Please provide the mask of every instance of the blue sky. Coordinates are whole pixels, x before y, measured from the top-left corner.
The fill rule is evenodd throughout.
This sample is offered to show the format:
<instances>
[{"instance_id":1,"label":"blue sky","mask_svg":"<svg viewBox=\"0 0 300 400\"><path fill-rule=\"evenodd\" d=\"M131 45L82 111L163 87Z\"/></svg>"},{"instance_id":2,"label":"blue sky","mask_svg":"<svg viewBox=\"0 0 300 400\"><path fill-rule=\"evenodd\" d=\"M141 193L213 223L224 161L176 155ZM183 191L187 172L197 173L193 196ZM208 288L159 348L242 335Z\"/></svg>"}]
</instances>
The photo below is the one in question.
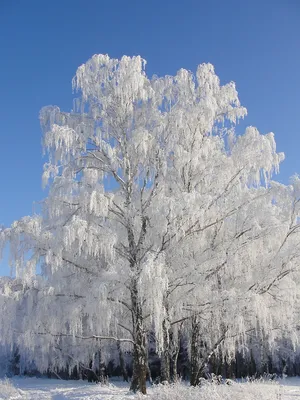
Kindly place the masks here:
<instances>
[{"instance_id":1,"label":"blue sky","mask_svg":"<svg viewBox=\"0 0 300 400\"><path fill-rule=\"evenodd\" d=\"M248 108L248 118L239 126L240 131L247 125L255 125L263 133L274 131L278 150L286 153L286 159L282 166L278 180L287 183L289 176L300 170L299 150L300 136L300 0L206 0L159 0L116 0L112 1L92 0L0 0L0 91L0 168L1 172L0 224L9 225L13 221L34 211L33 202L41 200L45 194L41 187L42 164L41 133L38 118L39 110L46 105L55 104L68 112L72 107L72 97L71 80L78 66L96 53L107 53L113 57L139 54L147 60L147 74L173 74L181 67L195 71L197 65L203 62L212 62L223 84L232 80L236 82L242 104ZM7 273L6 260L0 266L0 274Z\"/></svg>"}]
</instances>

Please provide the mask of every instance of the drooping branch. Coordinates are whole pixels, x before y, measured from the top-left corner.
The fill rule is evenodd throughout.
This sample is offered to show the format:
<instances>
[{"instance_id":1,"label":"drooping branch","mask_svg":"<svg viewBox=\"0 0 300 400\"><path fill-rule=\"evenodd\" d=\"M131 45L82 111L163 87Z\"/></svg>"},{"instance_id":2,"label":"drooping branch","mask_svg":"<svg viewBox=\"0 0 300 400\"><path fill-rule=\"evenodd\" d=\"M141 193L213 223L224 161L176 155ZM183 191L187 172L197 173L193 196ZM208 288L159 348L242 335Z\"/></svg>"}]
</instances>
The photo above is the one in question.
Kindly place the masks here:
<instances>
[{"instance_id":1,"label":"drooping branch","mask_svg":"<svg viewBox=\"0 0 300 400\"><path fill-rule=\"evenodd\" d=\"M35 334L40 335L49 335L53 337L68 337L80 339L85 340L94 340L92 339L101 340L111 340L117 342L127 342L132 344L136 343L131 339L127 338L119 338L112 336L93 335L87 336L83 336L75 334L57 333L56 334L49 332L35 332Z\"/></svg>"}]
</instances>

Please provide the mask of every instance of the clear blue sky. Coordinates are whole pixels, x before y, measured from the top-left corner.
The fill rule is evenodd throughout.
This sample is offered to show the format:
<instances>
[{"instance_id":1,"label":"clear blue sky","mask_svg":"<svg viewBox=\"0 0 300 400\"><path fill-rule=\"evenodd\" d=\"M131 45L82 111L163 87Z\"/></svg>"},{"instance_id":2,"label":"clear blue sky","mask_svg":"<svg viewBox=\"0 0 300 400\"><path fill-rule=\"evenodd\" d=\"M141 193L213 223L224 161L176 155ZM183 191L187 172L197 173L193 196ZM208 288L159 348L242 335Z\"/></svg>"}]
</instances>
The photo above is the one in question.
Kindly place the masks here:
<instances>
[{"instance_id":1,"label":"clear blue sky","mask_svg":"<svg viewBox=\"0 0 300 400\"><path fill-rule=\"evenodd\" d=\"M294 0L181 0L88 0L0 0L0 146L1 150L0 165L1 174L0 223L8 225L14 220L33 212L32 202L41 200L45 194L41 188L42 165L41 134L38 118L39 109L46 105L55 104L68 112L72 107L72 97L71 80L78 66L96 53L107 53L113 57L139 54L147 60L147 74L173 74L181 67L195 71L197 64L204 62L212 62L222 82L235 81L243 104L248 110L248 116L240 128L246 125L255 125L262 133L275 132L278 150L286 153L286 159L281 168L280 180L287 183L289 176L300 170L299 150L300 134L300 0ZM4 261L0 266L0 274L7 272Z\"/></svg>"}]
</instances>

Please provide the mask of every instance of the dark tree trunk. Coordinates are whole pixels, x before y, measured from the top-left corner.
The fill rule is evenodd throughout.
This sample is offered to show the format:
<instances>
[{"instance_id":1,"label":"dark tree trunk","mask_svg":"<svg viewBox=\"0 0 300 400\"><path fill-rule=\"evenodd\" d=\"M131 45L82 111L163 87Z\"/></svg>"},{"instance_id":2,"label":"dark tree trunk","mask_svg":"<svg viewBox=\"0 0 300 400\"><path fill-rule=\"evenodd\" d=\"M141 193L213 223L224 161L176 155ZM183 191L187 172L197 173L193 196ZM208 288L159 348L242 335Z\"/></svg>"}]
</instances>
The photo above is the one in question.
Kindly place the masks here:
<instances>
[{"instance_id":1,"label":"dark tree trunk","mask_svg":"<svg viewBox=\"0 0 300 400\"><path fill-rule=\"evenodd\" d=\"M162 324L163 334L163 350L161 354L161 382L170 382L170 339L169 322L165 318Z\"/></svg>"},{"instance_id":2,"label":"dark tree trunk","mask_svg":"<svg viewBox=\"0 0 300 400\"><path fill-rule=\"evenodd\" d=\"M133 333L134 346L133 353L133 372L130 390L134 392L139 392L146 394L147 361L146 336L143 326L143 322L142 307L138 296L137 283L136 279L133 279L131 285L131 297L132 311Z\"/></svg>"},{"instance_id":3,"label":"dark tree trunk","mask_svg":"<svg viewBox=\"0 0 300 400\"><path fill-rule=\"evenodd\" d=\"M137 333L134 346L133 355L133 372L130 390L134 392L140 391L141 393L146 394L146 387L147 367L147 363L145 353L145 342L143 336L139 332L135 332Z\"/></svg>"},{"instance_id":4,"label":"dark tree trunk","mask_svg":"<svg viewBox=\"0 0 300 400\"><path fill-rule=\"evenodd\" d=\"M105 364L102 359L102 354L101 347L98 352L94 355L94 358L90 366L90 370L88 374L88 380L94 382L94 381L98 382L102 384L107 384L107 380L106 369Z\"/></svg>"},{"instance_id":5,"label":"dark tree trunk","mask_svg":"<svg viewBox=\"0 0 300 400\"><path fill-rule=\"evenodd\" d=\"M128 376L124 359L124 357L120 342L118 340L117 345L117 347L119 356L119 360L121 371L123 378L124 381L128 382Z\"/></svg>"},{"instance_id":6,"label":"dark tree trunk","mask_svg":"<svg viewBox=\"0 0 300 400\"><path fill-rule=\"evenodd\" d=\"M99 381L100 383L105 385L108 384L108 378L106 374L106 368L104 363L102 362L101 361L99 372Z\"/></svg>"},{"instance_id":7,"label":"dark tree trunk","mask_svg":"<svg viewBox=\"0 0 300 400\"><path fill-rule=\"evenodd\" d=\"M208 349L206 344L201 340L200 327L200 322L199 317L195 315L192 319L192 327L191 350L191 372L190 383L192 386L196 386L200 384L202 375L205 375L207 366L211 358L215 353L219 347L220 344L224 341L226 334L226 328L223 329L223 333L210 349Z\"/></svg>"},{"instance_id":8,"label":"dark tree trunk","mask_svg":"<svg viewBox=\"0 0 300 400\"><path fill-rule=\"evenodd\" d=\"M180 335L178 339L176 342L174 340L172 347L172 354L170 359L170 363L171 367L170 370L171 376L171 380L175 383L178 379L177 365L180 347Z\"/></svg>"},{"instance_id":9,"label":"dark tree trunk","mask_svg":"<svg viewBox=\"0 0 300 400\"><path fill-rule=\"evenodd\" d=\"M200 384L200 379L202 371L201 353L200 350L200 324L199 320L197 316L193 316L192 319L192 330L191 335L192 333L191 342L191 360L190 369L191 367L190 376L190 382L191 386L196 386Z\"/></svg>"},{"instance_id":10,"label":"dark tree trunk","mask_svg":"<svg viewBox=\"0 0 300 400\"><path fill-rule=\"evenodd\" d=\"M152 386L153 382L152 377L151 370L149 366L149 361L147 361L147 377L149 381L149 382Z\"/></svg>"}]
</instances>

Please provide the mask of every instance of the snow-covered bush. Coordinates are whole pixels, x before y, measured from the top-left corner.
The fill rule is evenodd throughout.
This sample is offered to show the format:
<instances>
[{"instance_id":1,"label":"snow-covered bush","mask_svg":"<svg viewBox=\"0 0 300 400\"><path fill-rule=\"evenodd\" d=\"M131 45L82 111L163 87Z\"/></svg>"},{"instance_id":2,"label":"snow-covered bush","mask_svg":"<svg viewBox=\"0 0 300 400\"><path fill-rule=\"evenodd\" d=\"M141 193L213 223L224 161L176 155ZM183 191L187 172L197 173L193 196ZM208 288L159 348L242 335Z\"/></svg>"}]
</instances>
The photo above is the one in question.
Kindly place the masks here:
<instances>
[{"instance_id":1,"label":"snow-covered bush","mask_svg":"<svg viewBox=\"0 0 300 400\"><path fill-rule=\"evenodd\" d=\"M0 380L0 399L3 400L15 400L24 398L18 390L18 389L15 388L9 379L4 379L6 380Z\"/></svg>"},{"instance_id":2,"label":"snow-covered bush","mask_svg":"<svg viewBox=\"0 0 300 400\"><path fill-rule=\"evenodd\" d=\"M280 399L280 386L275 383L262 383L258 381L258 382L228 385L220 385L208 383L200 387L194 387L181 384L182 383L167 385L159 385L154 388L149 395L149 399L154 400L183 400L181 399L190 400L255 400L259 399L268 400L275 400Z\"/></svg>"}]
</instances>

